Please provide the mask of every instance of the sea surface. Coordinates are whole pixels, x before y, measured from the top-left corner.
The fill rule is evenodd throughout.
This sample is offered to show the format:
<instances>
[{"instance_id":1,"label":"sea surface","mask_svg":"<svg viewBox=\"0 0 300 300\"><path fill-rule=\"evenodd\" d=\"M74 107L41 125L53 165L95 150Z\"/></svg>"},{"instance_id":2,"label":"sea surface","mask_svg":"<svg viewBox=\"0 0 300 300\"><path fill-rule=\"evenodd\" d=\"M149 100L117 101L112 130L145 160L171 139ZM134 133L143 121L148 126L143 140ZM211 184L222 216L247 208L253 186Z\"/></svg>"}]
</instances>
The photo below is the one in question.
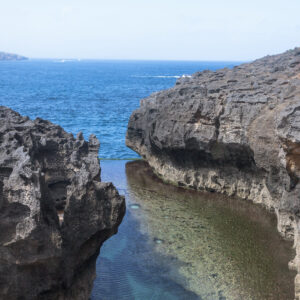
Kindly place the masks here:
<instances>
[{"instance_id":1,"label":"sea surface","mask_svg":"<svg viewBox=\"0 0 300 300\"><path fill-rule=\"evenodd\" d=\"M125 135L128 120L132 111L139 107L139 101L153 92L172 87L180 76L187 75L206 69L214 70L225 67L233 67L237 62L136 61L66 60L30 60L17 62L0 62L0 105L4 105L32 118L40 117L61 125L64 129L75 134L81 130L86 138L93 132L100 139L101 145L100 153L102 172L102 180L114 182L120 193L126 196L127 209L126 214L117 234L104 243L97 261L97 276L91 296L91 300L137 300L206 299L210 300L241 299L273 299L284 300L293 299L294 291L293 282L295 274L288 270L288 261L293 258L294 252L290 243L283 241L276 230L276 217L255 204L214 194L193 192L166 185L154 176L147 164L140 160L136 160L139 156L125 146Z\"/></svg>"},{"instance_id":2,"label":"sea surface","mask_svg":"<svg viewBox=\"0 0 300 300\"><path fill-rule=\"evenodd\" d=\"M225 67L231 67L237 64L232 62L199 62L149 61L69 60L30 60L16 62L6 61L0 61L0 105L8 106L22 114L33 118L40 117L59 124L66 130L75 134L81 130L86 138L92 133L101 140L100 158L128 158L137 157L136 153L125 147L125 137L127 124L132 111L138 108L140 100L154 92L171 87L175 84L177 78L183 75L206 69L214 70Z\"/></svg>"}]
</instances>

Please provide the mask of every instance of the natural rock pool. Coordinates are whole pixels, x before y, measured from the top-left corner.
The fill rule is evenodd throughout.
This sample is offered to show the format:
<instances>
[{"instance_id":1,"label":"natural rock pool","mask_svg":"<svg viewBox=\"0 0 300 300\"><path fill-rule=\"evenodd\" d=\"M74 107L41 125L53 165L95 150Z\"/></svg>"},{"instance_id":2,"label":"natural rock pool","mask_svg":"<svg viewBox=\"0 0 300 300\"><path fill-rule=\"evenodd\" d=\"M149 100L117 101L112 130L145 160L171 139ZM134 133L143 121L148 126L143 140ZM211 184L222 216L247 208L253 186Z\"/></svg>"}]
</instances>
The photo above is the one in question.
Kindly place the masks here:
<instances>
[{"instance_id":1,"label":"natural rock pool","mask_svg":"<svg viewBox=\"0 0 300 300\"><path fill-rule=\"evenodd\" d=\"M123 221L119 228L119 233L104 243L97 264L97 274L91 300L104 299L244 299L294 299L294 272L288 270L288 263L295 255L291 243L283 240L276 229L276 217L259 206L245 201L211 193L203 193L186 190L165 184L155 176L144 161L101 161L102 181L113 181L120 193L126 195L127 211Z\"/></svg>"}]
</instances>

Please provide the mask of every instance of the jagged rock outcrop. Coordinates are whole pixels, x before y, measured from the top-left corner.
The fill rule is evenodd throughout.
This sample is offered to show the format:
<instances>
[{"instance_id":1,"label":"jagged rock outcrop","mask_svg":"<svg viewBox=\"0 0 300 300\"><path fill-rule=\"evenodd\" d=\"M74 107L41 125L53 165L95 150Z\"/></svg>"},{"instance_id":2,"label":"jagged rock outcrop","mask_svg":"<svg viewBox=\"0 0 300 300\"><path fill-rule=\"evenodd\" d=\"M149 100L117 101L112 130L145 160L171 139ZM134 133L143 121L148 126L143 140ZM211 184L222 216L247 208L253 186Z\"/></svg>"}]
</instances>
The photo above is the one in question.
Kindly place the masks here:
<instances>
[{"instance_id":1,"label":"jagged rock outcrop","mask_svg":"<svg viewBox=\"0 0 300 300\"><path fill-rule=\"evenodd\" d=\"M89 299L95 273L95 263L102 243L112 235L116 233L125 211L125 202L111 183L100 182L100 167L98 159L99 142L95 136L90 136L89 142L85 141L80 132L75 139L72 134L66 133L61 127L39 118L33 121L3 106L0 109L0 299L12 300L29 299Z\"/></svg>"},{"instance_id":2,"label":"jagged rock outcrop","mask_svg":"<svg viewBox=\"0 0 300 300\"><path fill-rule=\"evenodd\" d=\"M13 61L17 60L18 61L23 60L27 60L28 58L17 54L2 52L0 52L0 61L10 61L14 60Z\"/></svg>"},{"instance_id":3,"label":"jagged rock outcrop","mask_svg":"<svg viewBox=\"0 0 300 300\"><path fill-rule=\"evenodd\" d=\"M300 242L299 238L300 216L300 48L296 48L279 55L270 56L230 69L222 69L215 72L205 71L193 74L190 78L180 78L174 87L168 90L156 93L141 101L140 108L133 112L128 125L126 144L145 158L158 175L169 181L185 187L235 195L259 203L276 212L278 219L278 229L283 236L295 240L296 256L290 266L298 271L295 281L295 297L300 300Z\"/></svg>"}]
</instances>

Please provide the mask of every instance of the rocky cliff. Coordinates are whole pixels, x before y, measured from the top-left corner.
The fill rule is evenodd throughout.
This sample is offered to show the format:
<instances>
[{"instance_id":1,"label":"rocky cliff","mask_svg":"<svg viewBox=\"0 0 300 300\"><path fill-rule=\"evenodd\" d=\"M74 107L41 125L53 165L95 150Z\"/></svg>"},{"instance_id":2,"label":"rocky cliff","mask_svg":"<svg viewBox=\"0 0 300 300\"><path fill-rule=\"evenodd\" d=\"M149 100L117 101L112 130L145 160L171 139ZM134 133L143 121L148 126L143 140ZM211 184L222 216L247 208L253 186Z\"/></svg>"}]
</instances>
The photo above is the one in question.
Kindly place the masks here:
<instances>
[{"instance_id":1,"label":"rocky cliff","mask_svg":"<svg viewBox=\"0 0 300 300\"><path fill-rule=\"evenodd\" d=\"M278 55L265 57L256 61L238 66L232 69L222 69L215 72L205 71L193 74L190 78L180 78L174 87L168 90L156 93L141 101L140 108L133 112L128 125L126 144L145 158L158 175L166 180L184 187L233 195L262 204L277 214L279 232L286 238L295 240L296 256L290 267L298 271L295 281L295 297L300 300L300 185L299 181L300 175L300 47Z\"/></svg>"},{"instance_id":2,"label":"rocky cliff","mask_svg":"<svg viewBox=\"0 0 300 300\"><path fill-rule=\"evenodd\" d=\"M18 299L56 299L60 300L75 299L89 299L95 273L95 263L102 243L112 235L116 233L125 211L124 197L120 196L112 184L100 182L100 168L98 158L99 141L92 135L87 143L80 132L75 138L60 127L42 119L31 120L3 106L0 110L0 299L13 300Z\"/></svg>"},{"instance_id":3,"label":"rocky cliff","mask_svg":"<svg viewBox=\"0 0 300 300\"><path fill-rule=\"evenodd\" d=\"M3 52L0 52L0 61L6 60L4 61L10 60L8 61L15 60L25 60L29 59L27 58L26 57L15 54Z\"/></svg>"}]
</instances>

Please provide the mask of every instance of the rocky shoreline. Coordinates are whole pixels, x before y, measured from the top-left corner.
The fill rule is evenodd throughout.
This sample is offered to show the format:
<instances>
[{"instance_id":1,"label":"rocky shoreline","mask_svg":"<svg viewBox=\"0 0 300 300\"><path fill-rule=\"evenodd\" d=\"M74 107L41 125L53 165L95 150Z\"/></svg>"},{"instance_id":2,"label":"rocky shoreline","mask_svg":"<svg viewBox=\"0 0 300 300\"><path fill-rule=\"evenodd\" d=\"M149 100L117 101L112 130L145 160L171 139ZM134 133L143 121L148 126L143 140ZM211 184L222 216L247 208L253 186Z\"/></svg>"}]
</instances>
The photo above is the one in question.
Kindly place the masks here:
<instances>
[{"instance_id":1,"label":"rocky shoreline","mask_svg":"<svg viewBox=\"0 0 300 300\"><path fill-rule=\"evenodd\" d=\"M146 159L157 174L165 180L180 186L200 190L223 193L260 203L276 213L278 221L278 231L286 238L294 241L296 256L289 266L298 272L295 281L295 297L300 300L300 242L299 238L300 212L300 48L296 48L279 55L270 56L230 69L223 69L215 72L205 71L193 74L190 78L185 77L178 80L174 88L153 94L148 98L142 100L140 108L133 112L128 125L126 144Z\"/></svg>"},{"instance_id":2,"label":"rocky shoreline","mask_svg":"<svg viewBox=\"0 0 300 300\"><path fill-rule=\"evenodd\" d=\"M75 138L60 127L42 119L31 120L1 105L0 110L0 261L0 298L9 300L24 299L54 299L65 300L72 299L85 300L89 298L95 276L95 265L102 243L117 231L125 212L125 202L111 183L100 182L100 167L98 158L99 142L95 136L91 135L87 143L80 132Z\"/></svg>"}]
</instances>

